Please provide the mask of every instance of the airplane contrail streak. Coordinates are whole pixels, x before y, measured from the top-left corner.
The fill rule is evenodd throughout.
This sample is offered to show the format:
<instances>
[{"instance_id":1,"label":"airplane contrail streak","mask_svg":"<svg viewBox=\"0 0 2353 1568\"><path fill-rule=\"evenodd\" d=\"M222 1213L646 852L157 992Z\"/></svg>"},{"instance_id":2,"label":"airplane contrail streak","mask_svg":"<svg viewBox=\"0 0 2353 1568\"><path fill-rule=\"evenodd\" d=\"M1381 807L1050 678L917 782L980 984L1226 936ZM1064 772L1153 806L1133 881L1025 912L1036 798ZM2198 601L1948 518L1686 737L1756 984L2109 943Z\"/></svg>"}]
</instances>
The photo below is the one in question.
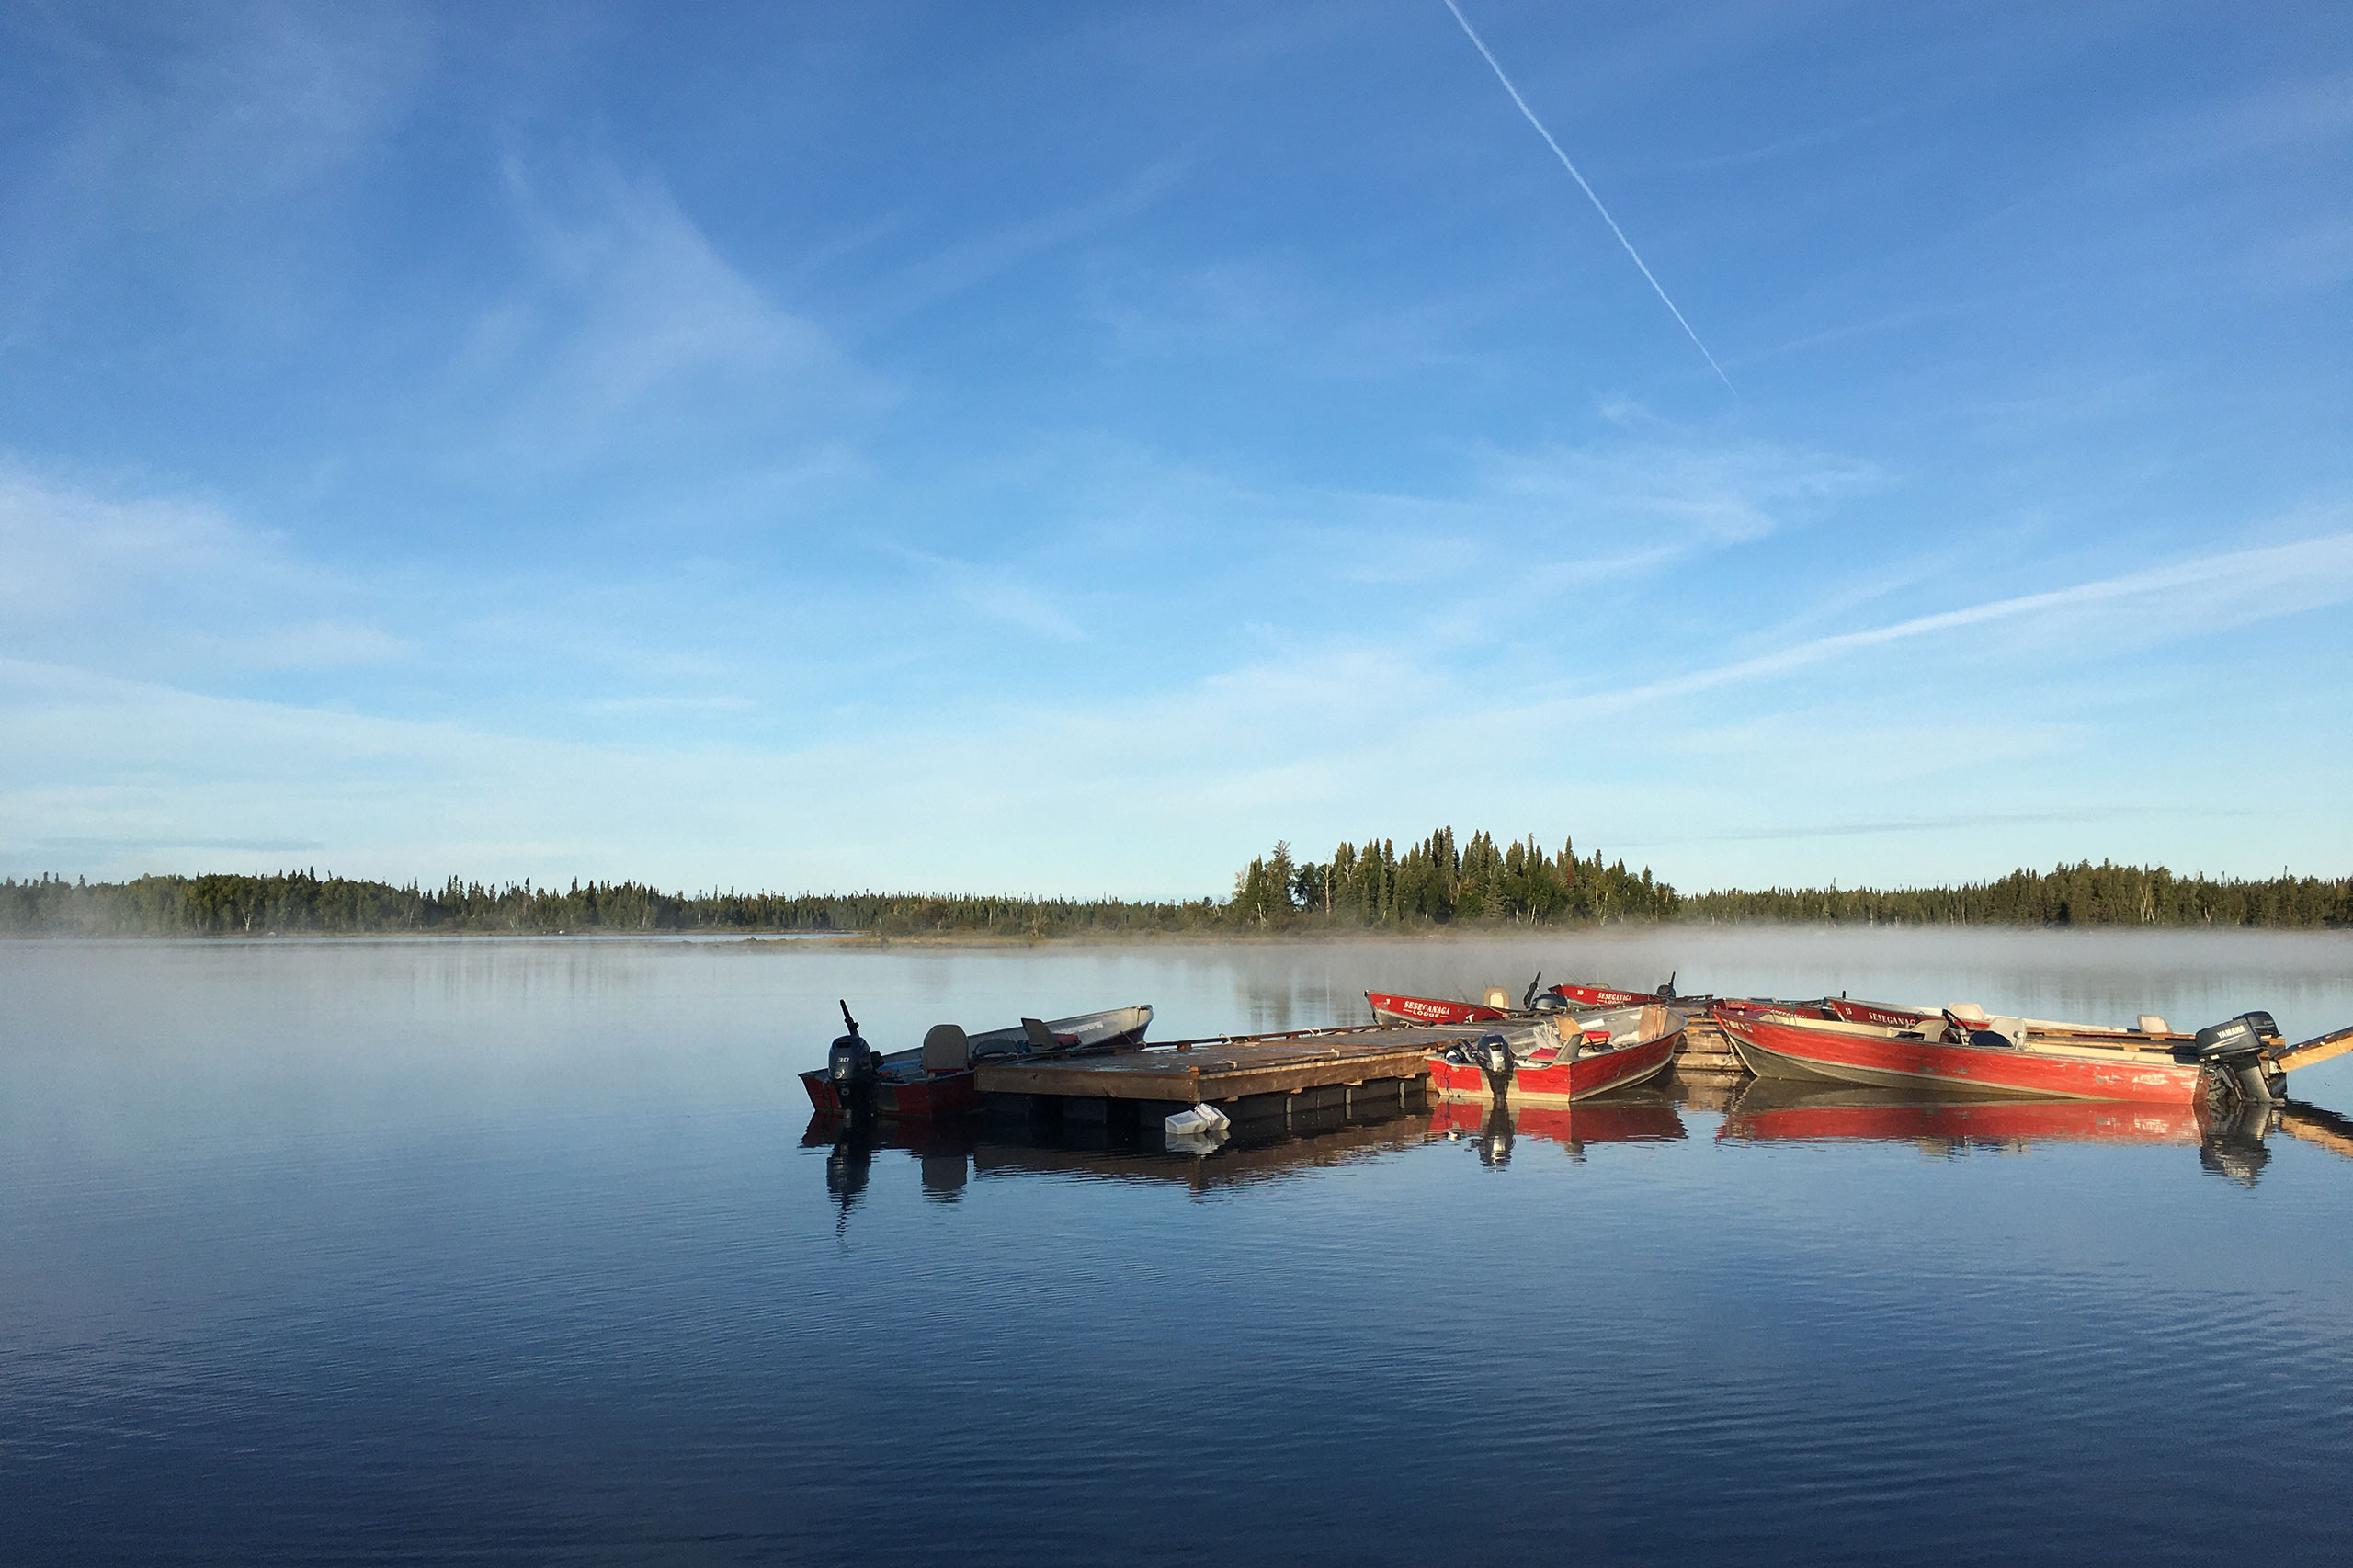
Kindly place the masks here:
<instances>
[{"instance_id":1,"label":"airplane contrail streak","mask_svg":"<svg viewBox=\"0 0 2353 1568\"><path fill-rule=\"evenodd\" d=\"M1737 396L1736 389L1612 217L1597 195L1546 127L1535 114L1454 0L1444 0L1448 9L1483 56L1529 124L1535 129L1590 200L1648 282L1720 379Z\"/></svg>"}]
</instances>

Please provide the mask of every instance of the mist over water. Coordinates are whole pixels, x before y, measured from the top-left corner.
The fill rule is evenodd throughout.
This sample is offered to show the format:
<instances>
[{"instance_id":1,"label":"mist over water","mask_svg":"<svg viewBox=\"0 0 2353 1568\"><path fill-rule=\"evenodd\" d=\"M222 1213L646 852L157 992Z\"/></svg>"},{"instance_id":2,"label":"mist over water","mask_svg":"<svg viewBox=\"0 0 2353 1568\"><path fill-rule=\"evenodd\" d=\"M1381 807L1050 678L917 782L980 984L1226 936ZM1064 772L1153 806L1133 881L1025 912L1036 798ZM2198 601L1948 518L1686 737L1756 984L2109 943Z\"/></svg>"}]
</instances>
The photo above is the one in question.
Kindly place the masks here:
<instances>
[{"instance_id":1,"label":"mist over water","mask_svg":"<svg viewBox=\"0 0 2353 1568\"><path fill-rule=\"evenodd\" d=\"M795 1073L820 1062L842 997L886 1050L948 1018L973 1027L1150 1001L1157 1039L1360 1019L1365 987L1468 995L1533 976L1797 996L1832 992L2108 1022L2152 1010L2188 1026L2265 1006L2293 1039L2353 1022L2353 942L2340 936L1663 930L1526 939L852 949L820 942L465 940L0 944L0 1558L11 1562L648 1562L1555 1561L1574 1554L1660 1561L2345 1562L2353 1394L2353 1158L2283 1133L2223 1157L2178 1127L1788 1138L1731 1092L1681 1092L1495 1142L1447 1134L1427 1113L1190 1158L949 1136L843 1153L812 1121ZM2353 1114L2353 1058L2291 1079L2298 1099Z\"/></svg>"}]
</instances>

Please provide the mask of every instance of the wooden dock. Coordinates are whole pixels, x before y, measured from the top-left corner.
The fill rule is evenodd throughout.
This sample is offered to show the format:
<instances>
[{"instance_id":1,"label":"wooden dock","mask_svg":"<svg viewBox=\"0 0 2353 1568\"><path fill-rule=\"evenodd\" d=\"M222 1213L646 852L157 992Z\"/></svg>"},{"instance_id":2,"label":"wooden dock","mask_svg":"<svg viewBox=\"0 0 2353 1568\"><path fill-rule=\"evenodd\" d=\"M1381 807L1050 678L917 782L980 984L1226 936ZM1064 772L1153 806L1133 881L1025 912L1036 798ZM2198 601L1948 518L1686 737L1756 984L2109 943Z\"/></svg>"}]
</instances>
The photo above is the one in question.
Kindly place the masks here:
<instances>
[{"instance_id":1,"label":"wooden dock","mask_svg":"<svg viewBox=\"0 0 2353 1568\"><path fill-rule=\"evenodd\" d=\"M1091 1056L991 1060L975 1065L975 1085L984 1096L1042 1096L1069 1101L1112 1101L1179 1109L1206 1102L1252 1114L1264 1102L1315 1094L1319 1103L1339 1103L1352 1096L1316 1091L1367 1091L1365 1096L1397 1101L1403 1085L1425 1078L1427 1054L1457 1042L1470 1044L1494 1026L1378 1026L1261 1036L1208 1039Z\"/></svg>"},{"instance_id":2,"label":"wooden dock","mask_svg":"<svg viewBox=\"0 0 2353 1568\"><path fill-rule=\"evenodd\" d=\"M1670 1070L1687 1075L1722 1075L1748 1076L1748 1070L1735 1051L1728 1036L1705 1010L1687 1014L1687 1028L1670 1063Z\"/></svg>"},{"instance_id":3,"label":"wooden dock","mask_svg":"<svg viewBox=\"0 0 2353 1568\"><path fill-rule=\"evenodd\" d=\"M2332 1032L2298 1044L2280 1048L2272 1061L2278 1071L2284 1073L2315 1064L2353 1051L2353 1027Z\"/></svg>"}]
</instances>

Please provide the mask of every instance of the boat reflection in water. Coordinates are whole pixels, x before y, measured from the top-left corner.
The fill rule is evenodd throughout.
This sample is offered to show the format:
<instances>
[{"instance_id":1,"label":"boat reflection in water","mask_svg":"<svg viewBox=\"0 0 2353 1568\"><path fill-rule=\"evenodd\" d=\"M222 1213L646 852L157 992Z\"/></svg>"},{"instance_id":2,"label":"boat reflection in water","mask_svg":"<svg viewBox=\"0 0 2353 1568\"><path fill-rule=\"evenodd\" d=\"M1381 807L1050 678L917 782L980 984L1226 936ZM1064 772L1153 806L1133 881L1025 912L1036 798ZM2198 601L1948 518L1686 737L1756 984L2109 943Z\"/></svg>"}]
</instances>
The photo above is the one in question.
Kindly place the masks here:
<instances>
[{"instance_id":1,"label":"boat reflection in water","mask_svg":"<svg viewBox=\"0 0 2353 1568\"><path fill-rule=\"evenodd\" d=\"M1382 1113L1330 1110L1264 1121L1236 1121L1229 1135L1199 1150L1167 1147L1156 1122L1119 1128L1051 1119L955 1118L932 1121L857 1119L824 1110L813 1116L801 1140L803 1148L826 1148L826 1181L845 1221L862 1198L882 1156L902 1152L920 1162L923 1195L930 1200L953 1201L971 1179L1040 1174L1167 1183L1200 1191L1336 1166L1412 1146L1427 1140L1429 1124L1419 1094Z\"/></svg>"},{"instance_id":2,"label":"boat reflection in water","mask_svg":"<svg viewBox=\"0 0 2353 1568\"><path fill-rule=\"evenodd\" d=\"M1662 1090L1632 1089L1600 1098L1552 1108L1495 1100L1442 1099L1433 1105L1427 1129L1431 1136L1472 1142L1483 1165L1500 1169L1508 1164L1517 1138L1535 1138L1563 1145L1572 1159L1583 1161L1588 1145L1600 1143L1651 1142L1678 1140L1687 1137L1676 1098Z\"/></svg>"},{"instance_id":3,"label":"boat reflection in water","mask_svg":"<svg viewBox=\"0 0 2353 1568\"><path fill-rule=\"evenodd\" d=\"M954 1202L966 1186L972 1142L970 1128L954 1119L936 1123L924 1119L855 1118L833 1111L819 1111L812 1119L800 1142L804 1148L826 1148L825 1176L827 1190L837 1205L837 1228L843 1228L868 1189L878 1151L901 1151L914 1157L919 1165L922 1192L926 1199Z\"/></svg>"},{"instance_id":4,"label":"boat reflection in water","mask_svg":"<svg viewBox=\"0 0 2353 1568\"><path fill-rule=\"evenodd\" d=\"M1734 1099L1717 1135L1722 1142L1901 1142L1945 1157L1978 1151L2021 1153L2035 1142L2100 1142L2196 1147L2206 1168L2231 1180L2252 1186L2269 1157L2263 1140L2278 1125L2279 1114L2272 1107L2245 1107L2219 1118L2204 1107L2109 1101L1935 1096L1902 1090L1807 1084L1791 1080L1755 1079Z\"/></svg>"}]
</instances>

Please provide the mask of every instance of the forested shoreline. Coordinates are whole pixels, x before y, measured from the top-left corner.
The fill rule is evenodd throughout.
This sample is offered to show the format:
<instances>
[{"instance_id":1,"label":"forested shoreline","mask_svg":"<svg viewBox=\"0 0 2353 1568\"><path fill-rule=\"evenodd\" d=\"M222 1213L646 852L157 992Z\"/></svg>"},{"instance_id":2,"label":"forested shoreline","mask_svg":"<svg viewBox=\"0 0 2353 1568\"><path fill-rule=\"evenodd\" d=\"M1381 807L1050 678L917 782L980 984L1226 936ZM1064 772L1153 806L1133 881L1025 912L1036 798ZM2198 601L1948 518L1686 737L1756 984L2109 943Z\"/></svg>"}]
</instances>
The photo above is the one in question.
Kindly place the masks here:
<instances>
[{"instance_id":1,"label":"forested shoreline","mask_svg":"<svg viewBox=\"0 0 2353 1568\"><path fill-rule=\"evenodd\" d=\"M2353 878L2290 877L2248 881L2087 861L1954 886L1891 889L1779 888L1682 893L1643 869L1524 839L1502 845L1482 831L1459 843L1450 828L1399 850L1390 839L1339 845L1326 860L1299 858L1284 842L1239 870L1228 900L1158 901L909 893L667 892L632 881L491 884L450 879L439 887L392 884L316 873L152 875L116 884L59 879L0 880L0 935L123 937L448 934L843 934L1018 939L1163 935L1245 936L1579 926L1632 922L1769 923L1855 926L2317 929L2353 927Z\"/></svg>"}]
</instances>

